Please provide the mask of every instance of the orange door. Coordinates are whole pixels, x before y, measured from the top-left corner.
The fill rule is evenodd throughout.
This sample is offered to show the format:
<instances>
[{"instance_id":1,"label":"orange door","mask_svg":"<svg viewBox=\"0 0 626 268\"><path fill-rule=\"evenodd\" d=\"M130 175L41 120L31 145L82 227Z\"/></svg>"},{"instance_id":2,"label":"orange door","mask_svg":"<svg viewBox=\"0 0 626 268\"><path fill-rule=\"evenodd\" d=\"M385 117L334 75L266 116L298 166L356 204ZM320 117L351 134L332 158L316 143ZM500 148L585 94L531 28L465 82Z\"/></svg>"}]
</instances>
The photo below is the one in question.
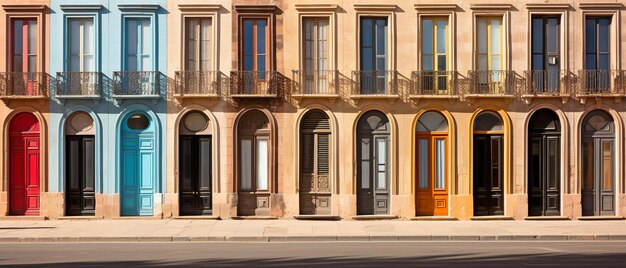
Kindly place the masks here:
<instances>
[{"instance_id":1,"label":"orange door","mask_svg":"<svg viewBox=\"0 0 626 268\"><path fill-rule=\"evenodd\" d=\"M415 203L417 216L443 216L448 215L448 164L447 149L448 147L447 134L421 133L416 133L416 160L415 167L416 172L415 176L416 180L416 194Z\"/></svg>"}]
</instances>

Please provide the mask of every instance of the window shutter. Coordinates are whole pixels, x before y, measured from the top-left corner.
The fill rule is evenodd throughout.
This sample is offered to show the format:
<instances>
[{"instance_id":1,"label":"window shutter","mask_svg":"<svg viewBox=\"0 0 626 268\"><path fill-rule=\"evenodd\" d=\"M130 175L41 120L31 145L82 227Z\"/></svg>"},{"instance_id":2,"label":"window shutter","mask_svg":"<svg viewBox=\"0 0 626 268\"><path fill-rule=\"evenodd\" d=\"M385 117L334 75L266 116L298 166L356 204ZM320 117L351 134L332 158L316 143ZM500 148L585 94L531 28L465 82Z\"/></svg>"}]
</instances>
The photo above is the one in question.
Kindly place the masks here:
<instances>
[{"instance_id":1,"label":"window shutter","mask_svg":"<svg viewBox=\"0 0 626 268\"><path fill-rule=\"evenodd\" d=\"M306 114L303 119L301 123L301 130L330 130L330 124L328 116L322 111L318 110L314 110Z\"/></svg>"},{"instance_id":2,"label":"window shutter","mask_svg":"<svg viewBox=\"0 0 626 268\"><path fill-rule=\"evenodd\" d=\"M302 134L301 137L301 173L310 174L314 173L314 134Z\"/></svg>"},{"instance_id":3,"label":"window shutter","mask_svg":"<svg viewBox=\"0 0 626 268\"><path fill-rule=\"evenodd\" d=\"M329 134L318 134L317 155L317 175L327 175L329 172Z\"/></svg>"}]
</instances>

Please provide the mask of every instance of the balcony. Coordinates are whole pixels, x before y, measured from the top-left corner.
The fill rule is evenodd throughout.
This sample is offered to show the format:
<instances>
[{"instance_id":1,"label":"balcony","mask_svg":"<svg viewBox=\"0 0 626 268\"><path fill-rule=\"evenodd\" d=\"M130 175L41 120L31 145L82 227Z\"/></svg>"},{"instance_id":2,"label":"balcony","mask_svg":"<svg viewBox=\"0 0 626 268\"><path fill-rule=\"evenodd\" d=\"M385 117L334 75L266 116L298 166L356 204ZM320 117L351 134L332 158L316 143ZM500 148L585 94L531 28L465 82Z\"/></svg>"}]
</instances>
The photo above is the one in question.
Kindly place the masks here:
<instances>
[{"instance_id":1,"label":"balcony","mask_svg":"<svg viewBox=\"0 0 626 268\"><path fill-rule=\"evenodd\" d=\"M580 70L578 79L579 78L576 95L579 100L584 103L588 97L614 97L616 102L619 102L626 92L626 75L626 71L622 70Z\"/></svg>"},{"instance_id":2,"label":"balcony","mask_svg":"<svg viewBox=\"0 0 626 268\"><path fill-rule=\"evenodd\" d=\"M387 71L352 71L352 79L355 83L352 91L351 98L357 102L362 99L386 99L390 101L395 101L399 96L397 93L397 72L395 71L385 70Z\"/></svg>"},{"instance_id":3,"label":"balcony","mask_svg":"<svg viewBox=\"0 0 626 268\"><path fill-rule=\"evenodd\" d=\"M298 102L299 102L306 98L311 99L320 98L318 99L326 98L332 101L336 100L339 96L339 76L338 71L334 70L293 70L293 88L292 97Z\"/></svg>"},{"instance_id":4,"label":"balcony","mask_svg":"<svg viewBox=\"0 0 626 268\"><path fill-rule=\"evenodd\" d=\"M156 71L118 71L113 73L114 87L113 85L112 98L113 98L120 102L126 99L151 99L154 103L160 98L161 76L160 72Z\"/></svg>"},{"instance_id":5,"label":"balcony","mask_svg":"<svg viewBox=\"0 0 626 268\"><path fill-rule=\"evenodd\" d=\"M49 78L46 73L38 72L30 72L26 73L22 72L5 72L0 74L0 98L5 100L18 99L48 99Z\"/></svg>"},{"instance_id":6,"label":"balcony","mask_svg":"<svg viewBox=\"0 0 626 268\"><path fill-rule=\"evenodd\" d=\"M516 79L514 71L502 70L474 70L468 72L468 84L466 89L465 98L469 99L478 98L500 98L511 99L515 98L515 93Z\"/></svg>"},{"instance_id":7,"label":"balcony","mask_svg":"<svg viewBox=\"0 0 626 268\"><path fill-rule=\"evenodd\" d=\"M234 98L278 98L281 85L278 72L274 71L231 71L231 81L230 96Z\"/></svg>"},{"instance_id":8,"label":"balcony","mask_svg":"<svg viewBox=\"0 0 626 268\"><path fill-rule=\"evenodd\" d=\"M218 99L220 95L222 73L218 71L177 71L175 74L175 91L174 96L181 99L186 98L195 98Z\"/></svg>"},{"instance_id":9,"label":"balcony","mask_svg":"<svg viewBox=\"0 0 626 268\"><path fill-rule=\"evenodd\" d=\"M87 99L98 100L101 98L102 78L102 74L99 72L58 72L56 76L56 85L55 98L62 101L70 99Z\"/></svg>"},{"instance_id":10,"label":"balcony","mask_svg":"<svg viewBox=\"0 0 626 268\"><path fill-rule=\"evenodd\" d=\"M458 72L454 71L413 71L411 77L413 85L410 90L410 98L418 102L421 99L452 99L459 98L458 87L457 89Z\"/></svg>"},{"instance_id":11,"label":"balcony","mask_svg":"<svg viewBox=\"0 0 626 268\"><path fill-rule=\"evenodd\" d=\"M528 104L530 104L534 98L561 98L563 103L566 103L570 96L573 90L571 85L575 85L575 77L568 70L527 70L525 73L525 86L521 98Z\"/></svg>"}]
</instances>

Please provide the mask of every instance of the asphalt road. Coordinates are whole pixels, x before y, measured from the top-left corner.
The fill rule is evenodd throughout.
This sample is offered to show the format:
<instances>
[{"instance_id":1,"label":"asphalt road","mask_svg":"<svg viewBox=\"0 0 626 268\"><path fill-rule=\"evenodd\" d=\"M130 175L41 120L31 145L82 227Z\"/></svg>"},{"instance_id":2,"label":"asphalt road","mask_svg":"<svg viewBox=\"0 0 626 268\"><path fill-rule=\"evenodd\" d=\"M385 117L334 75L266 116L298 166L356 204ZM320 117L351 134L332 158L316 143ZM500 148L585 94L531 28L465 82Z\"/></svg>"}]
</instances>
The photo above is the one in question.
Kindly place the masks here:
<instances>
[{"instance_id":1,"label":"asphalt road","mask_svg":"<svg viewBox=\"0 0 626 268\"><path fill-rule=\"evenodd\" d=\"M301 243L231 243L227 242L211 243L10 243L0 244L0 266L23 267L29 266L46 267L90 266L95 267L115 266L119 267L142 266L199 266L222 267L259 266L285 267L304 266L315 267L326 266L363 267L389 265L408 266L454 266L471 267L532 266L561 265L585 267L608 266L624 267L626 258L626 242L594 241L576 242L572 241L552 242L361 242Z\"/></svg>"}]
</instances>

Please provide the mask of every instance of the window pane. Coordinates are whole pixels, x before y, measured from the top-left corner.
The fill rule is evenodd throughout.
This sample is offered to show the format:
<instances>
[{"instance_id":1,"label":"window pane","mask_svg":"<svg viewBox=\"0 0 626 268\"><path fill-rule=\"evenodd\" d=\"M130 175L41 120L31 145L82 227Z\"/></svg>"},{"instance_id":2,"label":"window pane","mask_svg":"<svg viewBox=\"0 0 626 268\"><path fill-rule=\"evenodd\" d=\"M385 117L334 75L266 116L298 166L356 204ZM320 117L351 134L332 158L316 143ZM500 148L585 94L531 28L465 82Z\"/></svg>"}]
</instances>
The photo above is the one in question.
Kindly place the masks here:
<instances>
[{"instance_id":1,"label":"window pane","mask_svg":"<svg viewBox=\"0 0 626 268\"><path fill-rule=\"evenodd\" d=\"M361 189L370 189L370 176L371 172L370 161L371 161L370 154L370 150L371 142L369 138L361 138L361 145L360 143L361 151L361 168L360 172L361 178Z\"/></svg>"},{"instance_id":2,"label":"window pane","mask_svg":"<svg viewBox=\"0 0 626 268\"><path fill-rule=\"evenodd\" d=\"M372 21L371 19L362 19L361 22L361 46L364 47L371 47L373 46L372 37L373 32Z\"/></svg>"},{"instance_id":3,"label":"window pane","mask_svg":"<svg viewBox=\"0 0 626 268\"><path fill-rule=\"evenodd\" d=\"M501 69L500 60L500 56L499 54L497 55L492 55L491 58L491 70L499 70ZM494 79L494 81L497 81L499 79ZM497 73L494 73L495 76L497 76Z\"/></svg>"},{"instance_id":4,"label":"window pane","mask_svg":"<svg viewBox=\"0 0 626 268\"><path fill-rule=\"evenodd\" d=\"M478 58L478 69L481 70L488 70L489 68L488 64L488 60L487 55L479 55Z\"/></svg>"},{"instance_id":5,"label":"window pane","mask_svg":"<svg viewBox=\"0 0 626 268\"><path fill-rule=\"evenodd\" d=\"M142 54L146 55L150 55L151 54L152 46L152 35L150 25L150 20L146 19L142 19L141 27L142 33Z\"/></svg>"},{"instance_id":6,"label":"window pane","mask_svg":"<svg viewBox=\"0 0 626 268\"><path fill-rule=\"evenodd\" d=\"M32 56L28 56L28 62L27 71L30 72L37 72L37 56L35 55L30 55Z\"/></svg>"},{"instance_id":7,"label":"window pane","mask_svg":"<svg viewBox=\"0 0 626 268\"><path fill-rule=\"evenodd\" d=\"M594 70L597 68L596 61L596 54L586 54L585 65L587 70Z\"/></svg>"},{"instance_id":8,"label":"window pane","mask_svg":"<svg viewBox=\"0 0 626 268\"><path fill-rule=\"evenodd\" d=\"M267 71L266 66L266 56L257 56L257 71L262 72L263 72Z\"/></svg>"},{"instance_id":9,"label":"window pane","mask_svg":"<svg viewBox=\"0 0 626 268\"><path fill-rule=\"evenodd\" d=\"M428 154L428 139L419 139L418 144L418 182L418 187L422 189L428 188L428 180L429 168L428 161L429 163Z\"/></svg>"},{"instance_id":10,"label":"window pane","mask_svg":"<svg viewBox=\"0 0 626 268\"><path fill-rule=\"evenodd\" d=\"M594 155L593 151L594 151L593 141L583 141L583 149L582 170L583 190L594 190Z\"/></svg>"},{"instance_id":11,"label":"window pane","mask_svg":"<svg viewBox=\"0 0 626 268\"><path fill-rule=\"evenodd\" d=\"M532 53L543 53L543 19L541 18L533 18L532 23Z\"/></svg>"},{"instance_id":12,"label":"window pane","mask_svg":"<svg viewBox=\"0 0 626 268\"><path fill-rule=\"evenodd\" d=\"M432 54L433 52L433 21L429 19L425 19L422 23L422 52L425 54Z\"/></svg>"},{"instance_id":13,"label":"window pane","mask_svg":"<svg viewBox=\"0 0 626 268\"><path fill-rule=\"evenodd\" d=\"M422 69L425 71L429 71L434 70L433 67L433 56L429 55L423 55L422 60Z\"/></svg>"},{"instance_id":14,"label":"window pane","mask_svg":"<svg viewBox=\"0 0 626 268\"><path fill-rule=\"evenodd\" d=\"M23 52L23 21L21 20L14 20L13 23L14 29L13 36L14 40L13 41L13 45L14 55L21 55ZM21 71L21 66L20 69L14 69L17 71Z\"/></svg>"},{"instance_id":15,"label":"window pane","mask_svg":"<svg viewBox=\"0 0 626 268\"><path fill-rule=\"evenodd\" d=\"M478 34L477 32L478 53L487 53L487 40L488 42L487 33L487 24L486 19L482 18L478 20Z\"/></svg>"},{"instance_id":16,"label":"window pane","mask_svg":"<svg viewBox=\"0 0 626 268\"><path fill-rule=\"evenodd\" d=\"M380 19L378 21L377 19L376 36L376 41L377 39L376 45L377 55L386 55L387 39L387 29L386 20Z\"/></svg>"},{"instance_id":17,"label":"window pane","mask_svg":"<svg viewBox=\"0 0 626 268\"><path fill-rule=\"evenodd\" d=\"M553 18L547 20L547 34L548 38L547 47L547 52L556 53L558 49L557 46L557 40L558 20Z\"/></svg>"},{"instance_id":18,"label":"window pane","mask_svg":"<svg viewBox=\"0 0 626 268\"><path fill-rule=\"evenodd\" d=\"M612 141L603 141L602 146L602 190L613 190L612 184L613 180L612 179Z\"/></svg>"},{"instance_id":19,"label":"window pane","mask_svg":"<svg viewBox=\"0 0 626 268\"><path fill-rule=\"evenodd\" d=\"M596 49L596 28L595 19L586 19L585 34L585 38L586 52L589 53L595 53Z\"/></svg>"},{"instance_id":20,"label":"window pane","mask_svg":"<svg viewBox=\"0 0 626 268\"><path fill-rule=\"evenodd\" d=\"M126 36L127 40L126 45L127 54L130 55L136 55L137 53L138 32L137 29L137 20L131 19L127 20Z\"/></svg>"},{"instance_id":21,"label":"window pane","mask_svg":"<svg viewBox=\"0 0 626 268\"><path fill-rule=\"evenodd\" d=\"M500 33L501 28L500 21L499 19L494 19L492 20L491 21L491 53L500 53L501 31Z\"/></svg>"},{"instance_id":22,"label":"window pane","mask_svg":"<svg viewBox=\"0 0 626 268\"><path fill-rule=\"evenodd\" d=\"M446 53L447 42L446 41L446 35L447 21L445 20L438 20L437 23L437 53Z\"/></svg>"},{"instance_id":23,"label":"window pane","mask_svg":"<svg viewBox=\"0 0 626 268\"><path fill-rule=\"evenodd\" d=\"M446 55L438 55L437 58L437 70L440 71L445 71L447 70L447 66Z\"/></svg>"},{"instance_id":24,"label":"window pane","mask_svg":"<svg viewBox=\"0 0 626 268\"><path fill-rule=\"evenodd\" d=\"M500 157L501 143L501 139L498 137L492 137L491 142L491 176L492 180L491 185L494 188L499 188L501 187L500 182Z\"/></svg>"},{"instance_id":25,"label":"window pane","mask_svg":"<svg viewBox=\"0 0 626 268\"><path fill-rule=\"evenodd\" d=\"M36 54L37 52L37 22L34 20L28 20L28 54Z\"/></svg>"},{"instance_id":26,"label":"window pane","mask_svg":"<svg viewBox=\"0 0 626 268\"><path fill-rule=\"evenodd\" d=\"M435 188L442 189L446 187L445 184L445 139L435 139Z\"/></svg>"},{"instance_id":27,"label":"window pane","mask_svg":"<svg viewBox=\"0 0 626 268\"><path fill-rule=\"evenodd\" d=\"M598 52L609 52L610 30L610 19L603 18L598 20L598 41L599 43Z\"/></svg>"},{"instance_id":28,"label":"window pane","mask_svg":"<svg viewBox=\"0 0 626 268\"><path fill-rule=\"evenodd\" d=\"M266 28L267 22L263 20L259 20L258 22L257 20L257 53L260 54L265 54L266 52Z\"/></svg>"},{"instance_id":29,"label":"window pane","mask_svg":"<svg viewBox=\"0 0 626 268\"><path fill-rule=\"evenodd\" d=\"M243 36L244 54L252 54L253 52L253 21L251 20L245 20L244 23L243 32L244 30Z\"/></svg>"},{"instance_id":30,"label":"window pane","mask_svg":"<svg viewBox=\"0 0 626 268\"><path fill-rule=\"evenodd\" d=\"M257 190L268 190L268 168L269 170L268 161L268 140L264 139L258 139L257 142Z\"/></svg>"},{"instance_id":31,"label":"window pane","mask_svg":"<svg viewBox=\"0 0 626 268\"><path fill-rule=\"evenodd\" d=\"M83 49L84 49L83 53L86 54L93 54L95 49L94 46L95 45L94 38L94 28L93 23L91 19L87 19L83 20L83 42L84 40Z\"/></svg>"},{"instance_id":32,"label":"window pane","mask_svg":"<svg viewBox=\"0 0 626 268\"><path fill-rule=\"evenodd\" d=\"M95 67L94 56L92 55L88 55L83 57L83 71L86 72L91 72L95 71Z\"/></svg>"},{"instance_id":33,"label":"window pane","mask_svg":"<svg viewBox=\"0 0 626 268\"><path fill-rule=\"evenodd\" d=\"M244 69L242 70L247 71L252 71L253 69L253 56L244 56L244 61L243 65Z\"/></svg>"},{"instance_id":34,"label":"window pane","mask_svg":"<svg viewBox=\"0 0 626 268\"><path fill-rule=\"evenodd\" d=\"M377 153L377 189L386 189L387 185L386 160L387 152L386 147L386 140L381 138L382 139L376 139Z\"/></svg>"},{"instance_id":35,"label":"window pane","mask_svg":"<svg viewBox=\"0 0 626 268\"><path fill-rule=\"evenodd\" d=\"M240 184L241 190L248 191L252 190L252 140L248 139L242 139L241 142L241 148L240 155L241 159L240 168Z\"/></svg>"}]
</instances>

